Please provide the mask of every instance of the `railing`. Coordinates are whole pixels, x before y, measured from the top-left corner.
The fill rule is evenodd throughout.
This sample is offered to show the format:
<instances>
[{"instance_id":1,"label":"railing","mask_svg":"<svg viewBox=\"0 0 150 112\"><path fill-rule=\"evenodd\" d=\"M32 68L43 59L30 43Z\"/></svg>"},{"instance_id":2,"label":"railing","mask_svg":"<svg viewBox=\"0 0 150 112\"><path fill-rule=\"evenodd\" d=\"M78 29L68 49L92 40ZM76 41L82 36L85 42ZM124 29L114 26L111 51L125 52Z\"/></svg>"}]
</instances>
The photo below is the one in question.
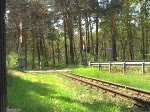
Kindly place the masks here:
<instances>
[{"instance_id":1,"label":"railing","mask_svg":"<svg viewBox=\"0 0 150 112\"><path fill-rule=\"evenodd\" d=\"M104 66L108 66L109 67L109 71L111 74L112 69L112 65L115 66L122 66L122 70L124 74L126 71L126 67L129 66L137 67L141 67L142 71L141 71L143 75L145 72L145 65L150 65L150 62L146 62L142 61L144 62L103 62L99 63L89 62L89 66L94 66L99 68L99 71L101 67Z\"/></svg>"}]
</instances>

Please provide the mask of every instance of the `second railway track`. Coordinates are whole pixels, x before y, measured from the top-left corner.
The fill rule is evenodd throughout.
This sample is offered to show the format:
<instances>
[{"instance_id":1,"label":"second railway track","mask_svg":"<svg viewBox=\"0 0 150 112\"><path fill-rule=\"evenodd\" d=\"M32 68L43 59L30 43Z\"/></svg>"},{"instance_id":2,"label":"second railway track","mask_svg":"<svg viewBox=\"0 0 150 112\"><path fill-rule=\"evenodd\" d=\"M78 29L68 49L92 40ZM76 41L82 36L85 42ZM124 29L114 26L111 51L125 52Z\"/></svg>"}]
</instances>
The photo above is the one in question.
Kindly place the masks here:
<instances>
[{"instance_id":1,"label":"second railway track","mask_svg":"<svg viewBox=\"0 0 150 112\"><path fill-rule=\"evenodd\" d=\"M65 76L70 78L74 80L76 80L87 85L91 86L91 87L103 90L104 92L108 92L112 94L115 98L115 96L119 96L119 98L129 100L129 98L132 102L134 104L141 107L146 109L146 110L150 111L150 91L141 90L139 89L127 86L118 84L105 81L104 81L97 79L83 76L75 74L62 74Z\"/></svg>"}]
</instances>

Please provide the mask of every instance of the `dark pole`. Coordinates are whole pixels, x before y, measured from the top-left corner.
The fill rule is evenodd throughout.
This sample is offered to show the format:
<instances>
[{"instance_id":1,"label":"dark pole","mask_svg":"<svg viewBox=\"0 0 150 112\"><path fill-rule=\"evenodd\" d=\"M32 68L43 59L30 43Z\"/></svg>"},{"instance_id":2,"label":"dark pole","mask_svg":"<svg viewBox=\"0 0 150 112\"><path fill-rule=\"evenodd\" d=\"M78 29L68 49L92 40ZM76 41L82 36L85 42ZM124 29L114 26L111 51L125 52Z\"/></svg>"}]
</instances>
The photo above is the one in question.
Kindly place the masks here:
<instances>
[{"instance_id":1,"label":"dark pole","mask_svg":"<svg viewBox=\"0 0 150 112\"><path fill-rule=\"evenodd\" d=\"M6 101L6 96L7 98L6 92L7 88L6 87L6 45L5 47L6 43L5 45L6 40L5 35L5 10L6 0L0 0L0 112L6 112L6 104L7 106Z\"/></svg>"}]
</instances>

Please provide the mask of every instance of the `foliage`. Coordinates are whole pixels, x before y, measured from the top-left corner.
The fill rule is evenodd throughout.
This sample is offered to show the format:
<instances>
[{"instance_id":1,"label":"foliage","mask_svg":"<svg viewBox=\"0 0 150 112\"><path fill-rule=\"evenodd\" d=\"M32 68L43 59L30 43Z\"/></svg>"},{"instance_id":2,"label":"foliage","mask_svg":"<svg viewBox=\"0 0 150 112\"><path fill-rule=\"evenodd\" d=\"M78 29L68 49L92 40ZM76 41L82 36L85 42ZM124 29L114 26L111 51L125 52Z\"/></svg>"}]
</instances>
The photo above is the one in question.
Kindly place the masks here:
<instances>
[{"instance_id":1,"label":"foliage","mask_svg":"<svg viewBox=\"0 0 150 112\"><path fill-rule=\"evenodd\" d=\"M18 0L8 1L7 3L7 17L8 17L6 22L7 26L7 34L6 32L7 40L7 53L13 52L18 53L19 57L21 56L25 57L26 63L26 68L30 68L35 69L37 64L38 66L41 61L45 67L52 65L48 62L53 63L52 66L63 64L70 65L77 65L82 63L81 60L87 57L88 61L90 60L97 61L112 61L123 60L121 61L130 60L149 60L148 56L150 47L149 45L150 41L149 42L150 33L148 33L150 24L149 13L149 6L147 1L131 0L90 0L46 0L47 1L39 0L26 0L22 1ZM21 18L23 21L23 42L21 45L21 50L18 52L19 46L19 22ZM85 45L85 53L83 53L83 42ZM110 47L111 51L109 49Z\"/></svg>"},{"instance_id":2,"label":"foliage","mask_svg":"<svg viewBox=\"0 0 150 112\"><path fill-rule=\"evenodd\" d=\"M7 68L12 69L16 69L18 64L17 65L18 61L18 55L16 53L12 52L10 52L9 56L8 54L6 58L6 62L7 66L6 64Z\"/></svg>"}]
</instances>

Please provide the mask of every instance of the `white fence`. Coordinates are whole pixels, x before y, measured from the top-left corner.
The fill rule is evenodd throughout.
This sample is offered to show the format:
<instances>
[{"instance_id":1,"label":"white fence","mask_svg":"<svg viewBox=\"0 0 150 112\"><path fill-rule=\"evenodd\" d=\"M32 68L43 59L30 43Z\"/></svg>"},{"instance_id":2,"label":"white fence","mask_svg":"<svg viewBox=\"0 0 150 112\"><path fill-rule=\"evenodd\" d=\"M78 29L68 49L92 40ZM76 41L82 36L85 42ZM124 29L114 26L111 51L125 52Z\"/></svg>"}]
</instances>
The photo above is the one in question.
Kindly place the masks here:
<instances>
[{"instance_id":1,"label":"white fence","mask_svg":"<svg viewBox=\"0 0 150 112\"><path fill-rule=\"evenodd\" d=\"M99 71L101 67L104 66L108 66L109 67L109 71L111 74L112 69L112 65L115 66L122 66L122 70L124 74L126 71L126 67L129 66L137 67L141 67L142 73L143 75L145 72L145 65L150 65L150 62L146 62L142 61L144 62L105 62L99 63L89 62L89 66L94 66L99 68Z\"/></svg>"}]
</instances>

